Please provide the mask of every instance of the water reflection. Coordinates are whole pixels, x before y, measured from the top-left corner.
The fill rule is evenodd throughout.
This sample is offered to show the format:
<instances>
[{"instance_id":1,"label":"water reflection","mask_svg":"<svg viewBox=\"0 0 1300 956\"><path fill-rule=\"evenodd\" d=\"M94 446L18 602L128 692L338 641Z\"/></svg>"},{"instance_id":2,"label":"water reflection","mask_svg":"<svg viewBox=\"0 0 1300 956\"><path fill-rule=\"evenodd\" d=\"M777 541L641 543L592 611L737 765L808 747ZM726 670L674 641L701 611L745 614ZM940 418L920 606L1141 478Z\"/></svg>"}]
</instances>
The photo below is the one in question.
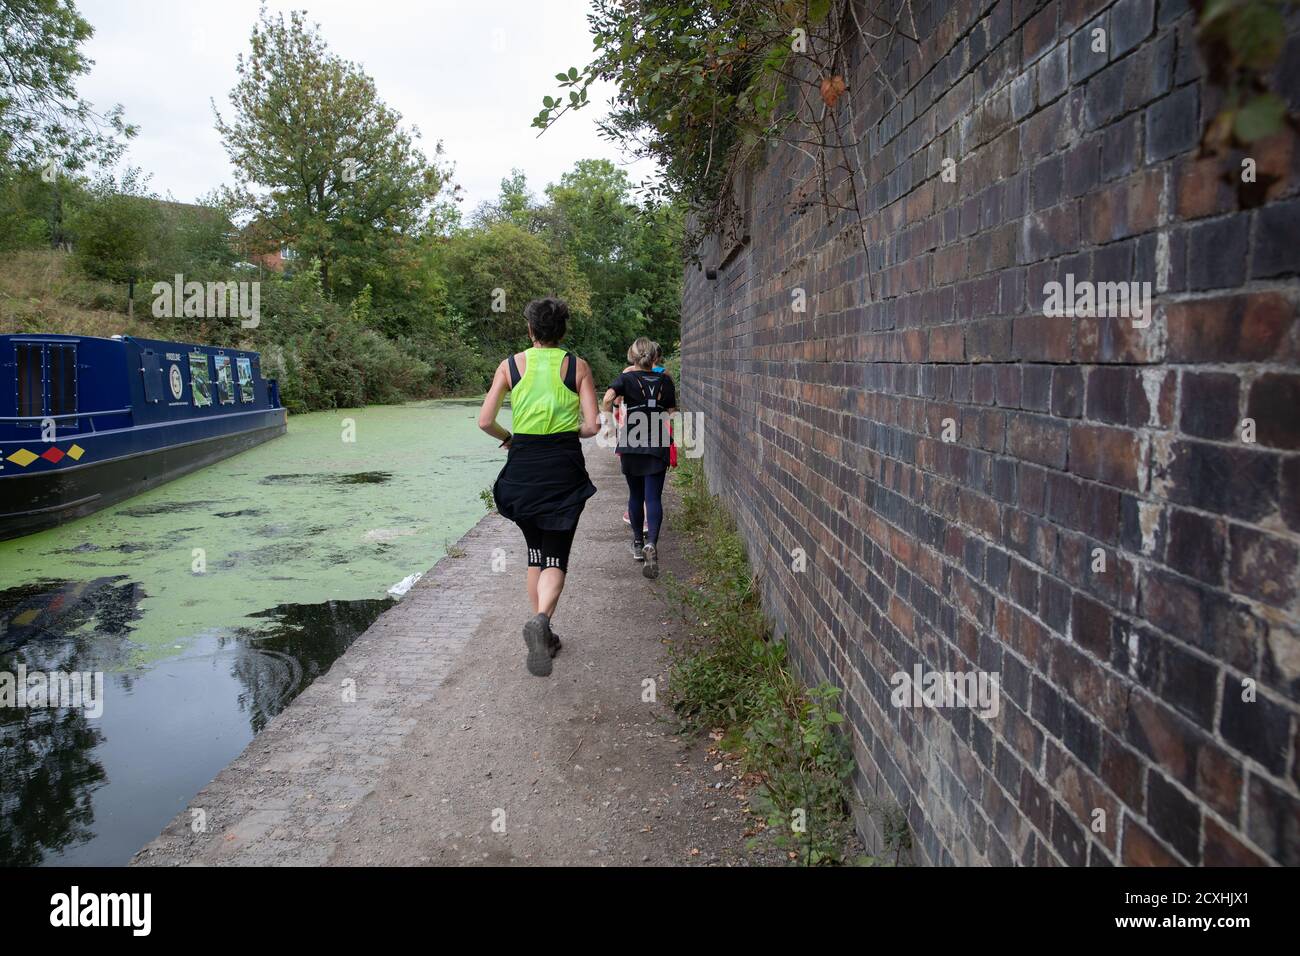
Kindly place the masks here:
<instances>
[{"instance_id":1,"label":"water reflection","mask_svg":"<svg viewBox=\"0 0 1300 956\"><path fill-rule=\"evenodd\" d=\"M7 865L36 865L48 854L91 840L93 816L92 794L106 779L105 769L94 753L105 740L101 728L82 709L0 707L0 863ZM16 675L22 667L29 673L101 671L121 664L130 652L126 639L130 621L138 617L139 587L119 577L104 577L85 582L44 581L0 591L0 672Z\"/></svg>"},{"instance_id":2,"label":"water reflection","mask_svg":"<svg viewBox=\"0 0 1300 956\"><path fill-rule=\"evenodd\" d=\"M333 662L393 602L389 600L330 601L311 605L283 604L254 615L263 626L211 629L175 657L143 668L128 666L133 647L129 637L145 591L137 584L117 575L80 582L46 580L0 591L0 673L105 672L103 717L95 718L76 708L0 707L0 865L79 864L120 864L162 827L210 777Z\"/></svg>"},{"instance_id":3,"label":"water reflection","mask_svg":"<svg viewBox=\"0 0 1300 956\"><path fill-rule=\"evenodd\" d=\"M6 708L0 711L0 777L4 784L0 791L0 864L7 866L28 866L40 864L48 854L91 840L93 816L92 793L105 779L104 767L92 755L104 738L80 710Z\"/></svg>"},{"instance_id":4,"label":"water reflection","mask_svg":"<svg viewBox=\"0 0 1300 956\"><path fill-rule=\"evenodd\" d=\"M311 605L285 604L251 616L270 620L270 629L262 631L241 630L237 632L234 672L247 689L240 699L240 706L248 712L253 733L257 733L305 687L326 671L333 663L380 614L394 603L391 599L374 600L332 601Z\"/></svg>"},{"instance_id":5,"label":"water reflection","mask_svg":"<svg viewBox=\"0 0 1300 956\"><path fill-rule=\"evenodd\" d=\"M121 576L95 578L87 582L40 581L0 591L0 654L18 650L36 641L31 653L67 660L73 655L97 654L96 660L102 660L104 650L120 649L120 642L96 643L93 648L88 640L75 641L73 635L86 628L96 636L122 637L129 632L130 622L139 618L138 603L144 592Z\"/></svg>"}]
</instances>

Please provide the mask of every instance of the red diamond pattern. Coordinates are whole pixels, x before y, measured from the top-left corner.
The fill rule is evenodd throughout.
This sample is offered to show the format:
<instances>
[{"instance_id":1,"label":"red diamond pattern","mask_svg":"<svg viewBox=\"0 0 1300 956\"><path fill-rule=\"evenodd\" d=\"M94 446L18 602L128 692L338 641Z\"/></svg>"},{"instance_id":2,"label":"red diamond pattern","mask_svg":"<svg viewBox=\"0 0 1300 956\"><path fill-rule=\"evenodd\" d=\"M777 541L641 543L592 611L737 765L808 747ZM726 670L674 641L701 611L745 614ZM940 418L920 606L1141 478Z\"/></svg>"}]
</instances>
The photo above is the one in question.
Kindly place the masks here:
<instances>
[{"instance_id":1,"label":"red diamond pattern","mask_svg":"<svg viewBox=\"0 0 1300 956\"><path fill-rule=\"evenodd\" d=\"M65 453L55 446L50 446L46 451L42 453L41 457L53 463L57 464L61 459L65 457Z\"/></svg>"}]
</instances>

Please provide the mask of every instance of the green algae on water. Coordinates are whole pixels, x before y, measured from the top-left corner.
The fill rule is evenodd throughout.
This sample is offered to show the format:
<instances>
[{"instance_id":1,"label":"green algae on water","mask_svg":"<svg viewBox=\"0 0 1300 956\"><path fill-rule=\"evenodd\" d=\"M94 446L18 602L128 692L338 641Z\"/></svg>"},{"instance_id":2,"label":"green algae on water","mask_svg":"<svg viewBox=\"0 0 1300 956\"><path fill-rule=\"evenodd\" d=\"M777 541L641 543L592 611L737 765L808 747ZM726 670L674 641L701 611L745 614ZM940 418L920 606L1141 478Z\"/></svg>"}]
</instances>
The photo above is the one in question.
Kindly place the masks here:
<instances>
[{"instance_id":1,"label":"green algae on water","mask_svg":"<svg viewBox=\"0 0 1300 956\"><path fill-rule=\"evenodd\" d=\"M29 537L0 542L0 588L12 588L43 580L88 581L108 577L131 581L142 596L129 635L136 665L178 654L198 635L226 628L257 630L268 626L260 613L280 605L382 599L388 588L413 572L428 570L484 513L478 493L493 481L505 455L477 429L476 403L436 401L292 416L284 436L86 518Z\"/></svg>"}]
</instances>

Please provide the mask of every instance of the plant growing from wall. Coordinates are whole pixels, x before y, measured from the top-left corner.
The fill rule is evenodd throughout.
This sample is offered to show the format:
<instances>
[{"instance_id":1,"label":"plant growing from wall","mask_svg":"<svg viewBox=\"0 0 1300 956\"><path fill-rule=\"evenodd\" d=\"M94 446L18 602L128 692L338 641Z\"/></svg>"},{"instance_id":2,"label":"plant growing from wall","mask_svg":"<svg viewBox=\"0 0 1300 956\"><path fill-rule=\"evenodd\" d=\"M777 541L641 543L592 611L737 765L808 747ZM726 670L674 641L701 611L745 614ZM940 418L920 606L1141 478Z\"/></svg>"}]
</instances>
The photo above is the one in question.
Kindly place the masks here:
<instances>
[{"instance_id":1,"label":"plant growing from wall","mask_svg":"<svg viewBox=\"0 0 1300 956\"><path fill-rule=\"evenodd\" d=\"M1294 0L1197 0L1197 37L1210 81L1225 90L1223 107L1208 122L1203 143L1214 152L1232 144L1244 146L1279 132L1287 120L1287 103L1268 85L1268 75L1281 54L1287 36L1283 9Z\"/></svg>"},{"instance_id":2,"label":"plant growing from wall","mask_svg":"<svg viewBox=\"0 0 1300 956\"><path fill-rule=\"evenodd\" d=\"M1283 98L1269 86L1269 75L1281 56L1286 36L1285 7L1295 0L1195 0L1198 44L1206 67L1208 82L1224 92L1219 109L1207 119L1201 143L1203 155L1227 157L1235 150L1245 150L1289 127L1298 128ZM1240 207L1251 208L1262 204L1282 174L1278 171L1252 170L1250 175L1244 175L1232 156L1221 178L1235 189Z\"/></svg>"},{"instance_id":3,"label":"plant growing from wall","mask_svg":"<svg viewBox=\"0 0 1300 956\"><path fill-rule=\"evenodd\" d=\"M587 66L557 73L558 95L547 95L533 125L544 131L568 111L586 108L590 86L599 79L614 82L618 89L610 116L599 125L604 135L659 163L663 181L647 189L651 196L680 197L697 211L698 222L687 243L693 249L702 236L717 232L732 209L731 188L741 170L760 161L770 145L783 144L809 157L816 171L796 200L802 207L822 206L829 221L846 212L866 249L865 201L867 185L858 149L864 130L855 113L854 94L863 103L870 91L848 89L850 46L858 43L887 99L886 109L900 99L881 67L901 40L917 41L910 0L901 4L894 19L885 18L878 3L864 11L848 0L706 0L685 4L671 0L596 0L590 19L597 55Z\"/></svg>"}]
</instances>

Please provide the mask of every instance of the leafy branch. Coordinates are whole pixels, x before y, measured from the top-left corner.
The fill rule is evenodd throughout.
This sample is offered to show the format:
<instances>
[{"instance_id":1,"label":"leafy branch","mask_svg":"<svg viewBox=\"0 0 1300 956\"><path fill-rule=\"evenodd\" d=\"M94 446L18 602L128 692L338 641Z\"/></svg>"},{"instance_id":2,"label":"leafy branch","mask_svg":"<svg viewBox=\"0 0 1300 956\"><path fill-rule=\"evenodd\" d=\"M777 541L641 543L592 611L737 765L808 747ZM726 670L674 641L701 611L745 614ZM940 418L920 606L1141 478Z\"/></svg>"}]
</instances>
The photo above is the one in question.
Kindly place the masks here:
<instances>
[{"instance_id":1,"label":"leafy branch","mask_svg":"<svg viewBox=\"0 0 1300 956\"><path fill-rule=\"evenodd\" d=\"M710 0L689 4L660 0L597 0L589 18L597 53L591 64L556 74L561 95L547 95L532 124L543 132L566 113L589 105L588 89L598 80L613 83L616 89L609 116L599 124L602 134L641 157L655 159L663 176L655 192L685 200L698 216L694 240L717 231L736 206L732 190L742 170L762 160L766 149L785 146L809 158L814 175L796 189L795 208L823 207L830 222L843 212L856 222L857 239L866 247L865 202L868 188L858 149L865 129L854 107L854 95L863 103L874 91L849 89L853 52L860 48L869 62L868 82L878 86L888 108L899 98L882 69L899 41L917 42L910 0L901 3L893 20L881 15L878 3L862 13L852 0Z\"/></svg>"},{"instance_id":2,"label":"leafy branch","mask_svg":"<svg viewBox=\"0 0 1300 956\"><path fill-rule=\"evenodd\" d=\"M1208 123L1202 144L1208 152L1217 153L1227 147L1247 145L1279 132L1287 118L1287 103L1268 86L1268 75L1281 54L1287 36L1283 8L1295 0L1193 0L1198 17L1197 37L1211 83L1225 90L1225 99L1221 109Z\"/></svg>"}]
</instances>

